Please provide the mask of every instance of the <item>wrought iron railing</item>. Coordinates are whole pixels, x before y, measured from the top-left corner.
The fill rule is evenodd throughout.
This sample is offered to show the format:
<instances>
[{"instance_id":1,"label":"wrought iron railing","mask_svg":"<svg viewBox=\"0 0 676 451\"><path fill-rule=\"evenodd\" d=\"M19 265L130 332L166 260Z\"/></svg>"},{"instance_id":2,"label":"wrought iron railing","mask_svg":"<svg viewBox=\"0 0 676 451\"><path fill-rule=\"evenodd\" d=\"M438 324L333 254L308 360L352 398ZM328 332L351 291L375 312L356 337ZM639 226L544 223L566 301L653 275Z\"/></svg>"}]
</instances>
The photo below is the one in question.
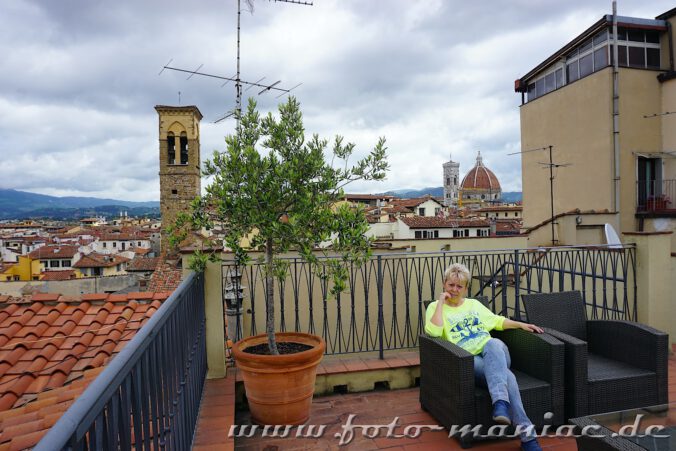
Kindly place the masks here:
<instances>
[{"instance_id":1,"label":"wrought iron railing","mask_svg":"<svg viewBox=\"0 0 676 451\"><path fill-rule=\"evenodd\" d=\"M670 210L676 210L676 184L676 180L672 179L668 180L637 181L637 212L664 212Z\"/></svg>"},{"instance_id":2,"label":"wrought iron railing","mask_svg":"<svg viewBox=\"0 0 676 451\"><path fill-rule=\"evenodd\" d=\"M154 450L183 450L191 448L206 372L204 286L203 277L191 274L160 307L129 342L64 414L37 445L35 450L115 450L119 449Z\"/></svg>"},{"instance_id":3,"label":"wrought iron railing","mask_svg":"<svg viewBox=\"0 0 676 451\"><path fill-rule=\"evenodd\" d=\"M477 252L453 251L430 253L381 254L373 256L364 266L351 269L348 290L335 298L329 296L328 282L314 274L308 263L299 258L288 258L288 276L275 282L276 331L289 330L307 332L322 336L327 342L327 354L379 351L417 347L418 336L424 329L424 301L436 298L441 287L444 269L452 262L463 262L471 271L469 294L488 296L495 312L519 319L525 316L520 295L526 293L555 292L572 289L581 291L587 305L589 318L614 318L637 320L635 269L635 247L631 245L618 248L590 246L481 251ZM236 328L237 338L263 332L265 323L265 278L260 263L237 266L234 262L224 262L223 274L242 274L235 279L243 295L241 313L236 322L229 323L229 328ZM233 280L230 276L224 284L232 287ZM228 304L229 311L234 312L233 305ZM229 329L229 337L236 335Z\"/></svg>"}]
</instances>

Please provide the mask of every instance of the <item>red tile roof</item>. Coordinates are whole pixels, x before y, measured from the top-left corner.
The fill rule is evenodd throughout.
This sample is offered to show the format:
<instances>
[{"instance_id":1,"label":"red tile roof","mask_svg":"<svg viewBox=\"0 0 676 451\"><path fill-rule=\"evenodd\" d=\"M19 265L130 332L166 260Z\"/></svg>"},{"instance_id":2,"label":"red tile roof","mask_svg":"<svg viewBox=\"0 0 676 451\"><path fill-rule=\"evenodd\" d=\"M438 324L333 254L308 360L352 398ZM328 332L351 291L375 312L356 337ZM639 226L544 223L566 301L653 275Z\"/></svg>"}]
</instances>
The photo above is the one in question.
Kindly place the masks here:
<instances>
[{"instance_id":1,"label":"red tile roof","mask_svg":"<svg viewBox=\"0 0 676 451\"><path fill-rule=\"evenodd\" d=\"M159 263L152 275L148 284L149 291L166 291L173 292L178 287L181 282L182 276L182 270L172 265L165 260Z\"/></svg>"},{"instance_id":2,"label":"red tile roof","mask_svg":"<svg viewBox=\"0 0 676 451\"><path fill-rule=\"evenodd\" d=\"M420 198L402 199L395 199L390 202L391 205L396 206L400 206L408 208L413 208L427 201L431 200L435 202L440 203L433 197L429 195Z\"/></svg>"},{"instance_id":3,"label":"red tile roof","mask_svg":"<svg viewBox=\"0 0 676 451\"><path fill-rule=\"evenodd\" d=\"M78 246L74 245L45 245L29 253L29 258L44 260L50 259L73 258L78 251Z\"/></svg>"},{"instance_id":4,"label":"red tile roof","mask_svg":"<svg viewBox=\"0 0 676 451\"><path fill-rule=\"evenodd\" d=\"M82 300L73 301L54 293L35 294L27 303L0 305L0 450L32 447L114 355L118 353L171 293L131 293L119 295L100 293L83 296Z\"/></svg>"},{"instance_id":5,"label":"red tile roof","mask_svg":"<svg viewBox=\"0 0 676 451\"><path fill-rule=\"evenodd\" d=\"M131 259L117 255L107 255L93 252L83 256L72 266L78 268L107 267L115 266L118 264L127 262Z\"/></svg>"},{"instance_id":6,"label":"red tile roof","mask_svg":"<svg viewBox=\"0 0 676 451\"><path fill-rule=\"evenodd\" d=\"M493 172L483 165L482 156L478 153L476 165L466 174L461 183L461 190L474 190L476 189L481 190L500 191L501 189L499 181Z\"/></svg>"},{"instance_id":7,"label":"red tile roof","mask_svg":"<svg viewBox=\"0 0 676 451\"><path fill-rule=\"evenodd\" d=\"M48 391L41 392L33 402L20 407L0 412L0 450L21 450L34 447L47 432L85 389L91 381L96 378L103 369L103 367L85 370L82 377L65 386Z\"/></svg>"},{"instance_id":8,"label":"red tile roof","mask_svg":"<svg viewBox=\"0 0 676 451\"><path fill-rule=\"evenodd\" d=\"M158 258L148 258L136 257L127 265L126 272L135 271L154 271L160 259Z\"/></svg>"},{"instance_id":9,"label":"red tile roof","mask_svg":"<svg viewBox=\"0 0 676 451\"><path fill-rule=\"evenodd\" d=\"M449 228L472 227L489 227L489 221L485 219L479 219L481 218L473 219L444 218L438 217L425 217L415 216L413 217L403 217L399 219L411 228Z\"/></svg>"},{"instance_id":10,"label":"red tile roof","mask_svg":"<svg viewBox=\"0 0 676 451\"><path fill-rule=\"evenodd\" d=\"M58 387L68 381L80 376L84 370L103 365L128 342L142 324L160 305L159 300L141 299L147 297L132 293L125 295L107 295L106 301L92 302L86 301L66 302L61 295L49 293L33 295L30 303L10 304L0 310L0 411L19 406L34 399L41 391ZM167 297L169 293L162 293L163 298Z\"/></svg>"},{"instance_id":11,"label":"red tile roof","mask_svg":"<svg viewBox=\"0 0 676 451\"><path fill-rule=\"evenodd\" d=\"M47 281L68 280L76 278L76 274L74 270L59 270L57 271L46 271L42 273L40 280L43 281Z\"/></svg>"}]
</instances>

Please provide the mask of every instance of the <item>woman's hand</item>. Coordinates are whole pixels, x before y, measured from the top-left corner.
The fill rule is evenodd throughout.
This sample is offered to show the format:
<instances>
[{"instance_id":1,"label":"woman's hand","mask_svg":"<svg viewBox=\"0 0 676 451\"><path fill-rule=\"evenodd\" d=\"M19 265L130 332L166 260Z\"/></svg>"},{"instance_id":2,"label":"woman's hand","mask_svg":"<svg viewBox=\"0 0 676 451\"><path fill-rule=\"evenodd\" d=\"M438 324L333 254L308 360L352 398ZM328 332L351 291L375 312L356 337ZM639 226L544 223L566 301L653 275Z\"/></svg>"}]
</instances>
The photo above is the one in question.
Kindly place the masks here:
<instances>
[{"instance_id":1,"label":"woman's hand","mask_svg":"<svg viewBox=\"0 0 676 451\"><path fill-rule=\"evenodd\" d=\"M543 329L533 324L525 323L521 323L521 329L531 332L536 333L544 333Z\"/></svg>"}]
</instances>

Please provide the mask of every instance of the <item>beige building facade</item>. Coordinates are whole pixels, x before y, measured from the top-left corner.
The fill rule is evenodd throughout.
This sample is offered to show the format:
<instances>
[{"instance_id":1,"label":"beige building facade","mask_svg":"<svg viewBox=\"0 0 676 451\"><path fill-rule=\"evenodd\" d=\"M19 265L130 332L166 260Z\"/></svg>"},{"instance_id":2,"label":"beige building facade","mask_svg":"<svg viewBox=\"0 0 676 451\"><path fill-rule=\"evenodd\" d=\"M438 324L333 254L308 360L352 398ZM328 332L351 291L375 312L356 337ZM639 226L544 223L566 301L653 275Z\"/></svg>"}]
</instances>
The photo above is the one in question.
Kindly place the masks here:
<instances>
[{"instance_id":1,"label":"beige building facade","mask_svg":"<svg viewBox=\"0 0 676 451\"><path fill-rule=\"evenodd\" d=\"M606 15L515 83L516 91L523 95L520 109L523 187L523 227L527 229L560 214L577 210L615 213L613 224L620 232L674 230L676 214L676 113L676 77L674 71L674 47L669 31L676 23L676 8L652 20L617 16L617 38L613 31L613 15ZM550 190L550 172L545 169L552 163L553 197ZM616 68L613 63L615 48L618 55ZM576 244L563 242L557 236L557 244Z\"/></svg>"}]
</instances>

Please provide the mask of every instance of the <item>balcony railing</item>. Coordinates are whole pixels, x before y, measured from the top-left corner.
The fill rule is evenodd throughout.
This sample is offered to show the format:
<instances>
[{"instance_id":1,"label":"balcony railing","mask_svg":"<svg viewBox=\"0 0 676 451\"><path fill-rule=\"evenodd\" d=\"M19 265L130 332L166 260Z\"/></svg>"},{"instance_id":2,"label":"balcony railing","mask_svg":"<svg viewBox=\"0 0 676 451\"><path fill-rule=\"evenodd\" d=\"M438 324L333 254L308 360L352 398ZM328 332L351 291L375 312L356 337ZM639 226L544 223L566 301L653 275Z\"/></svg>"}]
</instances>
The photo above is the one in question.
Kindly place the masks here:
<instances>
[{"instance_id":1,"label":"balcony railing","mask_svg":"<svg viewBox=\"0 0 676 451\"><path fill-rule=\"evenodd\" d=\"M637 212L650 213L669 212L670 210L676 212L676 205L673 203L676 202L676 180L645 181L641 181L637 182Z\"/></svg>"},{"instance_id":2,"label":"balcony railing","mask_svg":"<svg viewBox=\"0 0 676 451\"><path fill-rule=\"evenodd\" d=\"M154 450L189 450L193 438L206 371L204 284L202 277L191 274L161 306L121 351L64 414L37 445L35 450L115 450L119 449Z\"/></svg>"},{"instance_id":3,"label":"balcony railing","mask_svg":"<svg viewBox=\"0 0 676 451\"><path fill-rule=\"evenodd\" d=\"M463 262L470 270L469 296L487 295L495 312L519 319L525 317L520 295L526 293L553 292L572 289L581 291L588 307L589 318L637 319L635 272L636 255L634 246L611 249L604 246L588 246L484 251L476 252L452 251L429 254L417 253L376 255L360 268L351 268L348 291L331 299L327 281L315 275L307 262L297 258L290 258L288 276L275 282L275 306L278 331L294 330L321 335L327 342L327 354L334 354L379 351L417 347L417 338L424 328L424 301L436 298L440 289L445 268L453 262ZM223 266L225 297L231 317L229 336L233 338L235 328L237 338L263 332L265 321L265 280L260 263L243 266L227 261ZM241 309L235 304L233 292L242 292Z\"/></svg>"}]
</instances>

